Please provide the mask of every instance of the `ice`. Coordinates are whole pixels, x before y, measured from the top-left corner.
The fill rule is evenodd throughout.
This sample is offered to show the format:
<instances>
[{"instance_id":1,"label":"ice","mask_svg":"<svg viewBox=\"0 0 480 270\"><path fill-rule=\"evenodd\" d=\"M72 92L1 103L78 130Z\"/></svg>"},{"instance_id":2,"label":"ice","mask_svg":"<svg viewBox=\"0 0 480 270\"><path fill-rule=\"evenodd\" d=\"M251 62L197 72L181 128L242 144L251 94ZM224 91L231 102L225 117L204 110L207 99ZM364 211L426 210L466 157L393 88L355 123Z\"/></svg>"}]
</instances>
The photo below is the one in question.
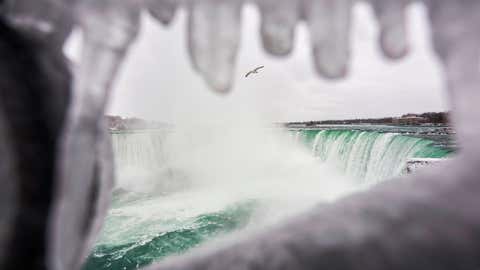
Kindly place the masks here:
<instances>
[{"instance_id":1,"label":"ice","mask_svg":"<svg viewBox=\"0 0 480 270\"><path fill-rule=\"evenodd\" d=\"M343 267L346 260L341 262L335 258L359 259L351 254L362 254L366 264L373 263L380 268L418 268L418 261L422 261L421 267L431 269L446 267L437 258L447 258L458 265L469 265L478 244L470 239L478 239L479 213L472 205L478 205L478 176L480 125L480 77L479 70L480 48L480 0L425 0L430 16L434 49L443 64L452 108L452 113L461 149L458 159L452 161L451 167L404 181L397 181L325 208L319 208L272 230L220 251L210 250L200 256L169 260L162 266L166 269L193 269L260 268L265 269L309 267L313 269ZM178 2L170 0L78 0L78 10L74 9L77 0L17 0L4 3L1 11L6 20L18 29L32 34L53 47L61 47L75 22L83 31L84 43L82 61L76 69L73 96L66 127L62 137L57 167L59 187L55 191L55 208L49 218L53 222L50 232L49 269L78 269L104 217L111 183L111 156L105 132L99 119L103 114L117 73L139 30L141 9L145 8L162 23L167 24L173 19ZM300 17L305 20L309 29L315 66L319 74L328 78L339 78L346 75L349 57L350 21L353 0L256 0L262 16L261 35L265 49L273 55L282 56L292 52L295 26ZM240 39L242 0L191 0L186 3L188 15L188 49L195 69L206 81L210 87L219 92L226 92L232 87L235 62ZM380 42L385 55L396 60L408 52L405 11L408 0L371 0L381 28ZM91 202L92 190L99 189L100 201ZM13 169L4 164L0 175L8 175ZM89 214L90 207L101 218L92 220ZM15 150L1 148L3 158ZM434 228L434 234L420 233L426 228ZM380 251L394 251L386 259ZM431 225L438 217L448 221ZM2 136L0 147L6 147ZM361 264L348 264L351 269ZM16 188L7 183L9 191ZM337 255L332 261L331 250ZM12 198L6 198L8 204L12 204ZM386 261L395 265L380 265ZM163 269L161 264L151 269Z\"/></svg>"},{"instance_id":2,"label":"ice","mask_svg":"<svg viewBox=\"0 0 480 270\"><path fill-rule=\"evenodd\" d=\"M135 38L139 29L140 5L138 1L124 0L84 0L78 10L78 20L83 33L82 61L74 72L75 77L71 103L67 118L66 126L61 142L58 177L60 181L58 189L60 196L57 201L53 216L53 222L51 231L52 243L50 249L50 262L52 269L76 269L82 260L78 255L84 253L85 244L83 240L87 237L93 221L89 222L89 203L91 192L98 177L98 165L105 162L98 160L106 134L100 121L104 113L111 87L117 72L121 65L129 47ZM102 180L98 185L102 186L106 180Z\"/></svg>"},{"instance_id":3,"label":"ice","mask_svg":"<svg viewBox=\"0 0 480 270\"><path fill-rule=\"evenodd\" d=\"M66 39L75 23L73 13L74 6L78 0L44 0L40 1L22 0L9 0L4 3L4 11L8 20L19 29L26 31L48 43L55 47L60 47Z\"/></svg>"},{"instance_id":4,"label":"ice","mask_svg":"<svg viewBox=\"0 0 480 270\"><path fill-rule=\"evenodd\" d=\"M92 219L89 221L90 226L85 234L83 245L80 249L82 253L81 258L85 258L90 255L91 250L97 240L97 236L102 228L104 220L110 207L109 207L111 200L115 177L114 170L114 161L111 137L107 129L101 129L96 150L98 170L94 180L96 181L97 197L91 206L94 212ZM108 124L103 123L105 127Z\"/></svg>"},{"instance_id":5,"label":"ice","mask_svg":"<svg viewBox=\"0 0 480 270\"><path fill-rule=\"evenodd\" d=\"M339 78L344 77L347 73L347 69L350 51L350 27L352 3L350 0L306 0L304 7L305 16L310 33L310 37L313 49L313 58L317 72L321 75L327 78Z\"/></svg>"},{"instance_id":6,"label":"ice","mask_svg":"<svg viewBox=\"0 0 480 270\"><path fill-rule=\"evenodd\" d=\"M294 40L295 28L300 16L300 0L258 0L258 6L260 10L262 19L261 26L261 34L263 45L266 51L273 55L280 56L287 55L292 52Z\"/></svg>"},{"instance_id":7,"label":"ice","mask_svg":"<svg viewBox=\"0 0 480 270\"><path fill-rule=\"evenodd\" d=\"M380 28L380 44L384 55L392 59L396 59L401 58L407 54L408 50L408 41L407 41L405 8L409 1L410 0L374 0L372 3L374 10L377 16Z\"/></svg>"},{"instance_id":8,"label":"ice","mask_svg":"<svg viewBox=\"0 0 480 270\"><path fill-rule=\"evenodd\" d=\"M189 51L193 66L203 77L211 88L220 93L224 93L230 90L233 79L233 73L236 60L241 33L241 13L242 1L232 0L204 0L200 1L191 1L188 5L188 43Z\"/></svg>"},{"instance_id":9,"label":"ice","mask_svg":"<svg viewBox=\"0 0 480 270\"><path fill-rule=\"evenodd\" d=\"M431 22L432 36L435 50L444 65L444 70L452 108L452 115L456 129L460 146L462 150L475 156L480 149L479 144L477 142L480 137L480 109L478 105L480 101L480 90L479 92L480 78L479 64L480 56L480 31L478 27L480 24L480 1L457 1L433 0L428 2Z\"/></svg>"},{"instance_id":10,"label":"ice","mask_svg":"<svg viewBox=\"0 0 480 270\"><path fill-rule=\"evenodd\" d=\"M162 24L167 25L173 20L178 5L178 1L174 0L145 0L145 8L149 11L152 16L162 23Z\"/></svg>"},{"instance_id":11,"label":"ice","mask_svg":"<svg viewBox=\"0 0 480 270\"><path fill-rule=\"evenodd\" d=\"M9 138L6 117L5 113L2 111L0 114L0 153L2 157L2 161L0 164L0 176L2 188L0 190L0 213L2 213L2 217L0 220L0 265L4 265L5 257L8 253L8 243L14 232L15 220L19 208L18 204L20 193L17 183L19 178L15 170L15 163L13 155L9 154L13 152L12 147L13 144Z\"/></svg>"}]
</instances>

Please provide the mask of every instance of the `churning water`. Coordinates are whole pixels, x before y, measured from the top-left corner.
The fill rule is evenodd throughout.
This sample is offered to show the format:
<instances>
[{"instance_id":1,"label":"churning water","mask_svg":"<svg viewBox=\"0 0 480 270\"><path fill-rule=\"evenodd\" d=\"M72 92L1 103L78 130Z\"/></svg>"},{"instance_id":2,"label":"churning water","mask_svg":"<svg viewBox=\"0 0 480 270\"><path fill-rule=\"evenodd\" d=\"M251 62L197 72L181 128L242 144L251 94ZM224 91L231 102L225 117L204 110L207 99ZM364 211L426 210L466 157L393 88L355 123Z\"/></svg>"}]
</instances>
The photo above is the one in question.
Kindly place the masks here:
<instances>
[{"instance_id":1,"label":"churning water","mask_svg":"<svg viewBox=\"0 0 480 270\"><path fill-rule=\"evenodd\" d=\"M407 159L414 157L446 157L451 151L436 145L433 141L375 129L363 130L321 129L284 131L278 128L244 128L238 127L200 127L114 133L112 137L116 161L118 182L104 230L93 252L86 262L85 269L134 269L169 255L182 253L203 243L231 232L266 226L279 219L287 217L320 203L328 202L364 186L401 174Z\"/></svg>"}]
</instances>

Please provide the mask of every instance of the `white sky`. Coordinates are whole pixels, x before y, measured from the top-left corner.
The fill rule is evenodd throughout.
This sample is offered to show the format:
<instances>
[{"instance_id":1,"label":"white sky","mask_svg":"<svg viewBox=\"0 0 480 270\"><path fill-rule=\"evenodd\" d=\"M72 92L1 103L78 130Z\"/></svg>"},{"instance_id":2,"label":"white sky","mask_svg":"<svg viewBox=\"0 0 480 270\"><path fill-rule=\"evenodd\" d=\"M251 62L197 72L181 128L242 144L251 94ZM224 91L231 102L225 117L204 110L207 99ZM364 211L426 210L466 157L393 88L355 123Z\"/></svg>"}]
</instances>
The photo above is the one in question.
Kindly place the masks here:
<instances>
[{"instance_id":1,"label":"white sky","mask_svg":"<svg viewBox=\"0 0 480 270\"><path fill-rule=\"evenodd\" d=\"M411 51L407 58L393 62L382 57L377 41L377 29L369 6L360 3L354 10L352 54L349 77L339 82L326 81L315 74L310 56L308 33L302 24L297 30L295 52L287 58L274 58L264 53L259 36L259 16L255 7L249 6L244 10L242 40L237 61L235 85L229 95L219 95L208 89L203 80L191 69L186 48L186 17L183 11L178 13L173 23L168 27L164 27L145 15L143 19L140 37L132 49L116 83L108 113L123 116L135 116L157 121L175 122L217 120L232 120L234 114L253 117L260 117L269 121L319 120L393 116L411 112L441 111L447 109L441 77L441 69L431 51L425 10L418 4L409 10L409 24ZM259 65L266 65L261 74L245 79L243 74Z\"/></svg>"}]
</instances>

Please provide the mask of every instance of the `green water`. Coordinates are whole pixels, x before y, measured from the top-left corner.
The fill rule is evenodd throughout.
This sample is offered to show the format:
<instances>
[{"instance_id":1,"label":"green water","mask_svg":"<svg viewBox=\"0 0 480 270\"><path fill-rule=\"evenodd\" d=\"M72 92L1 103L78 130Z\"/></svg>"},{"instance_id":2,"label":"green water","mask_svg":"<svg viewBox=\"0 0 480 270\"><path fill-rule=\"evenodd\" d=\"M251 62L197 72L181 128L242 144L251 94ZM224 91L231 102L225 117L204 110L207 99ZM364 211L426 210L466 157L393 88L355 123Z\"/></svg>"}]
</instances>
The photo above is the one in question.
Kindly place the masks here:
<instances>
[{"instance_id":1,"label":"green water","mask_svg":"<svg viewBox=\"0 0 480 270\"><path fill-rule=\"evenodd\" d=\"M323 162L327 162L335 165L337 169L349 175L368 182L376 182L399 175L402 171L408 159L413 158L442 158L451 154L453 150L442 147L438 147L433 140L409 136L393 133L388 133L375 131L343 130L336 129L332 130L309 130L293 131L297 138L301 143L311 149L313 155L317 157Z\"/></svg>"},{"instance_id":2,"label":"green water","mask_svg":"<svg viewBox=\"0 0 480 270\"><path fill-rule=\"evenodd\" d=\"M207 189L194 192L178 192L177 188L162 192L136 192L117 189L113 197L112 207L107 217L103 231L92 253L85 263L84 270L126 270L135 269L174 254L181 254L210 240L243 228L254 222L259 210L264 202L257 198L235 197L235 188L217 192ZM388 132L332 129L315 130L290 130L291 141L308 152L319 167L326 163L334 166L338 171L355 179L360 183L369 182L373 183L401 174L407 159L415 157L432 158L441 158L451 155L453 150L441 147L431 140ZM135 185L143 185L141 172L154 171L155 181L162 181L167 177L182 175L173 180L178 181L193 176L183 172L179 167L165 169L165 164L169 162L169 153L164 151L164 141L167 135L161 132L112 133L116 161L120 173L125 174L133 167L133 181ZM281 171L290 164L271 165L268 160L274 157L282 160L288 157L279 157L275 155L259 159L262 174L258 179L262 180L270 175L277 178L285 174L290 174L287 183L294 189L296 185L305 185L304 190L322 190L322 182L335 180L322 177L322 173L313 174L316 178L305 182L297 177L313 177L306 173L310 167L302 167ZM235 164L242 172L242 166L249 172L252 165L239 159ZM256 156L255 152L241 145L242 154ZM275 181L268 179L272 184L271 190L275 191L278 187ZM247 172L245 177L257 180L253 174ZM208 162L207 157L200 157L200 162ZM223 171L222 177L228 177L229 171ZM237 137L231 144L240 143ZM283 155L289 156L288 152L278 152ZM277 169L279 174L269 174ZM157 190L158 186L146 190ZM303 161L293 160L301 165ZM207 174L215 178L215 173ZM170 185L162 185L163 190ZM236 179L233 170L231 177ZM252 148L258 148L262 145L256 145ZM269 192L267 187L263 193ZM285 208L278 206L283 212Z\"/></svg>"},{"instance_id":3,"label":"green water","mask_svg":"<svg viewBox=\"0 0 480 270\"><path fill-rule=\"evenodd\" d=\"M84 267L85 270L104 269L135 269L153 262L171 254L179 254L197 246L201 243L210 239L243 227L249 222L251 214L254 212L256 202L252 201L248 201L239 204L228 206L222 211L213 213L206 213L190 219L179 221L174 220L160 221L161 223L169 225L172 229L164 231L160 231L144 240L141 236L137 238L118 245L98 244L94 249L92 254L88 259ZM124 225L128 226L133 222L120 216L121 217L111 217L107 222L107 226L118 227ZM113 209L123 206L113 204ZM146 227L152 224L142 224Z\"/></svg>"}]
</instances>

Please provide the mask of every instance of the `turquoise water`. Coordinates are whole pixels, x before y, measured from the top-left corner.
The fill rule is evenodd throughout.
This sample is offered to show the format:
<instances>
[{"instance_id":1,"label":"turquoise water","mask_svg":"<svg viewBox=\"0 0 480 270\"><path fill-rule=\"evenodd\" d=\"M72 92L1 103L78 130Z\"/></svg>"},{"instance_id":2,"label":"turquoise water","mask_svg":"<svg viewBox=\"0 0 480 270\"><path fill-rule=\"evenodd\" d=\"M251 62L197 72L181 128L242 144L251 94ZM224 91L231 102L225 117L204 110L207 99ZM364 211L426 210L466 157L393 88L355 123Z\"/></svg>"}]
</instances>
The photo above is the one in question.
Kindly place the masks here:
<instances>
[{"instance_id":1,"label":"turquoise water","mask_svg":"<svg viewBox=\"0 0 480 270\"><path fill-rule=\"evenodd\" d=\"M401 174L408 159L413 158L442 158L451 154L453 150L442 147L438 147L436 143L432 140L415 137L394 133L389 133L374 131L348 130L336 130L308 130L292 131L297 140L299 140L312 151L312 155L316 156L323 162L327 162L333 164L341 171L349 175L370 183L384 180Z\"/></svg>"},{"instance_id":2,"label":"turquoise water","mask_svg":"<svg viewBox=\"0 0 480 270\"><path fill-rule=\"evenodd\" d=\"M153 220L150 222L137 224L133 227L142 227L146 228L157 227L162 225L165 227L152 235L145 234L147 238L138 235L138 231L131 234L135 236L124 243L119 243L115 245L98 243L93 253L88 259L84 269L136 269L168 255L181 253L196 246L205 241L245 226L248 222L255 206L255 202L248 201L228 206L222 211L210 213L206 213L184 220ZM132 222L128 220L128 217L111 215L107 220L107 229L104 234L115 233L107 231L127 224L131 226ZM139 201L131 201L127 203L114 202L112 208L113 210L134 205Z\"/></svg>"},{"instance_id":3,"label":"turquoise water","mask_svg":"<svg viewBox=\"0 0 480 270\"><path fill-rule=\"evenodd\" d=\"M347 185L377 182L401 174L407 159L415 157L439 158L451 155L452 151L431 140L394 133L371 130L343 130L338 129L290 130L285 140L273 136L262 139L258 133L227 132L209 131L205 138L196 133L181 136L175 132L149 131L134 133L120 133L112 134L119 183L113 197L112 207L107 218L102 234L84 267L85 270L112 269L135 269L174 254L180 254L211 240L236 231L288 210L288 206L295 208L293 212L327 198L326 194L334 193L343 194L332 183L340 182L342 175L354 180Z\"/></svg>"}]
</instances>

